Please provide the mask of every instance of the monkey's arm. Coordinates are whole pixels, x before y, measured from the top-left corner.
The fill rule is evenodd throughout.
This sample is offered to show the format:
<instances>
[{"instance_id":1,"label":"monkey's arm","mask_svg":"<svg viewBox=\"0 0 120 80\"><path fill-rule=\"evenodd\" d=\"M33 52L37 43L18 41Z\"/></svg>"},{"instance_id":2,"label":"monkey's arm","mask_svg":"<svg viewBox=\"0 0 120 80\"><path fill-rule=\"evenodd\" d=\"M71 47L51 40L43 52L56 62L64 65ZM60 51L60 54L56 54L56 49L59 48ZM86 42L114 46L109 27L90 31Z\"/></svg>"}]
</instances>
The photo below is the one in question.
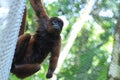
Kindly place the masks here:
<instances>
[{"instance_id":1,"label":"monkey's arm","mask_svg":"<svg viewBox=\"0 0 120 80\"><path fill-rule=\"evenodd\" d=\"M47 78L51 78L53 75L53 73L56 68L59 56L61 44L61 40L58 40L55 44L55 46L53 48L50 59L49 68L46 76Z\"/></svg>"},{"instance_id":2,"label":"monkey's arm","mask_svg":"<svg viewBox=\"0 0 120 80\"><path fill-rule=\"evenodd\" d=\"M11 72L15 74L17 77L22 79L27 77L33 74L39 70L40 70L40 65L38 64L21 64L19 65L14 65L14 68Z\"/></svg>"},{"instance_id":3,"label":"monkey's arm","mask_svg":"<svg viewBox=\"0 0 120 80\"><path fill-rule=\"evenodd\" d=\"M30 3L36 14L40 21L41 17L42 19L46 19L47 21L48 17L42 5L42 4L41 0L30 0Z\"/></svg>"}]
</instances>

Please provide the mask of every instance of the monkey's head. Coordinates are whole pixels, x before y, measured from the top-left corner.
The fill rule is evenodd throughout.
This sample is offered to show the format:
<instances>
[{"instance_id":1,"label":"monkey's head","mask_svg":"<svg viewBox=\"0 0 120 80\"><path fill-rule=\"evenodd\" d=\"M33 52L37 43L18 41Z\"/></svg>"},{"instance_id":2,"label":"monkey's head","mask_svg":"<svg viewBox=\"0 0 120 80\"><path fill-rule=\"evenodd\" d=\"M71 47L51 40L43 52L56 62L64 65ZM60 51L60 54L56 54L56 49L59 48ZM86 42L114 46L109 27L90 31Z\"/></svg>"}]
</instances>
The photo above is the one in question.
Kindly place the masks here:
<instances>
[{"instance_id":1,"label":"monkey's head","mask_svg":"<svg viewBox=\"0 0 120 80\"><path fill-rule=\"evenodd\" d=\"M48 33L54 33L55 35L59 35L61 33L62 29L64 23L63 22L60 18L56 17L51 17L53 18L50 18L48 22L48 26L47 29Z\"/></svg>"}]
</instances>

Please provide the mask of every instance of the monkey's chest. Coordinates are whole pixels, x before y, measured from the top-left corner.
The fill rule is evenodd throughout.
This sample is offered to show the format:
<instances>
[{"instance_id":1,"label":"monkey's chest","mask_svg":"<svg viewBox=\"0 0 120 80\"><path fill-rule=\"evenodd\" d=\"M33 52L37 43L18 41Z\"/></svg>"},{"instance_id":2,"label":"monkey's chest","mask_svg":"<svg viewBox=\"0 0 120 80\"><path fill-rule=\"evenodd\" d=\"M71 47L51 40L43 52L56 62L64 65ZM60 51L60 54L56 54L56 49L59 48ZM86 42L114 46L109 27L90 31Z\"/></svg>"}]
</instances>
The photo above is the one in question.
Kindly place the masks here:
<instances>
[{"instance_id":1,"label":"monkey's chest","mask_svg":"<svg viewBox=\"0 0 120 80\"><path fill-rule=\"evenodd\" d=\"M38 43L37 51L40 52L38 53L42 55L43 53L43 55L48 53L52 50L54 43L53 41L41 41L39 45Z\"/></svg>"},{"instance_id":2,"label":"monkey's chest","mask_svg":"<svg viewBox=\"0 0 120 80\"><path fill-rule=\"evenodd\" d=\"M47 42L43 41L43 43L41 40L40 44L33 45L35 46L33 51L34 51L31 56L30 61L30 62L34 63L38 62L36 63L41 63L47 56L52 50L54 43L55 42Z\"/></svg>"}]
</instances>

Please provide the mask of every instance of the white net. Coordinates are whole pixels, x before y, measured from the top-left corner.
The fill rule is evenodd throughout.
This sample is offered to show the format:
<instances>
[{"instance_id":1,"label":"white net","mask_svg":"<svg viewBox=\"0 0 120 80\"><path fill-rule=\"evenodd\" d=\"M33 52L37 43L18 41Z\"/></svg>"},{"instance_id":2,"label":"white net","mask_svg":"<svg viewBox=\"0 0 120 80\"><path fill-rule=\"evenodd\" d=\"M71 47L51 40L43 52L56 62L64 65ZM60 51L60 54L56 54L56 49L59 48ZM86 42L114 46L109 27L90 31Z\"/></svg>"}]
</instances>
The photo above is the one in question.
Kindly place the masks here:
<instances>
[{"instance_id":1,"label":"white net","mask_svg":"<svg viewBox=\"0 0 120 80\"><path fill-rule=\"evenodd\" d=\"M25 1L26 0L0 0L0 80L6 80L8 79L11 66L12 60L14 53L15 48L18 36L20 24L21 24L22 17L24 9Z\"/></svg>"}]
</instances>

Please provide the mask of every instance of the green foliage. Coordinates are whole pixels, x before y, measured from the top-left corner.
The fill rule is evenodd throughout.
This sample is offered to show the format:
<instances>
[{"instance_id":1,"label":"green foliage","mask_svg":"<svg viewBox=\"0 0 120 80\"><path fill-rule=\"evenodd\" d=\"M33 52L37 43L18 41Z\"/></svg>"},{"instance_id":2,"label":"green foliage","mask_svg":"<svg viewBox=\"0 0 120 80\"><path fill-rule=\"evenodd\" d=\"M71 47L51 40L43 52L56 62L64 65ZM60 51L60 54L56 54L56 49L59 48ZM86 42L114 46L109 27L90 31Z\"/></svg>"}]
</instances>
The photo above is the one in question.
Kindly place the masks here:
<instances>
[{"instance_id":1,"label":"green foliage","mask_svg":"<svg viewBox=\"0 0 120 80\"><path fill-rule=\"evenodd\" d=\"M59 75L57 76L59 76L58 80L60 79L65 80L75 80L73 79L78 80L102 80L100 79L108 80L106 79L107 77L107 69L108 65L107 61L107 57L110 53L105 50L101 49L105 44L104 45L105 41L101 42L100 35L105 34L105 33L101 27L99 26L96 27L92 25L88 25L90 24L87 22L82 29L80 33L79 33L77 38L71 50L69 55L66 60L66 61L63 65L63 67ZM112 40L107 40L108 42ZM90 26L89 28L87 27ZM109 46L111 45L106 45Z\"/></svg>"}]
</instances>

